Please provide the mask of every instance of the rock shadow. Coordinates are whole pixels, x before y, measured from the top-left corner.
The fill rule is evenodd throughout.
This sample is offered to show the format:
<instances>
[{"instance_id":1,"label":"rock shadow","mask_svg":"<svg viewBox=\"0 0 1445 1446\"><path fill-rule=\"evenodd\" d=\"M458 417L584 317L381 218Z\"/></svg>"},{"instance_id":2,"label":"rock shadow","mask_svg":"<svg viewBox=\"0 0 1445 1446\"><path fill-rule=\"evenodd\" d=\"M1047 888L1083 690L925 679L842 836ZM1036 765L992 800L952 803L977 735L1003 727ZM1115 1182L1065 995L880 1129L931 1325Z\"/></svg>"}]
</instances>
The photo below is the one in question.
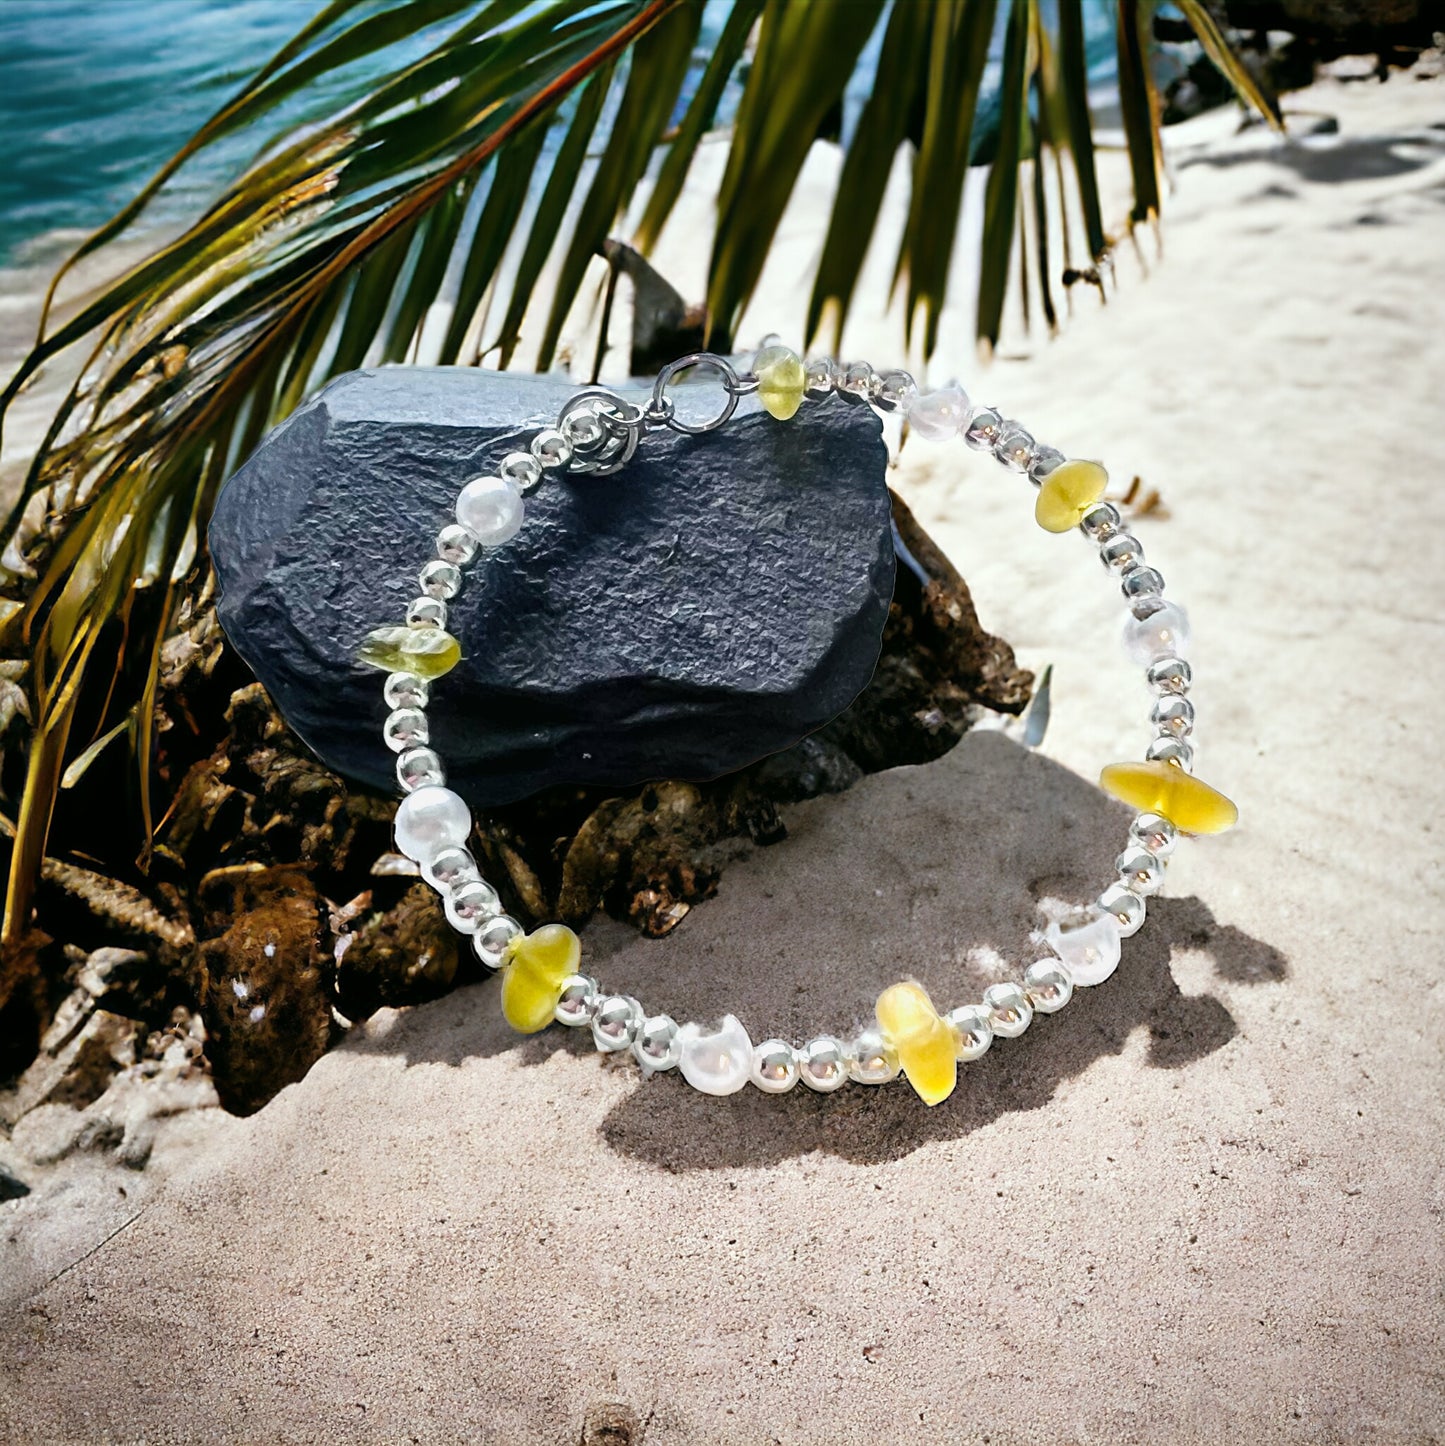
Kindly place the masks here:
<instances>
[{"instance_id":1,"label":"rock shadow","mask_svg":"<svg viewBox=\"0 0 1445 1446\"><path fill-rule=\"evenodd\" d=\"M845 1038L868 1020L878 989L900 977L918 977L943 1008L976 997L993 978L1013 977L1044 951L1030 939L1044 896L1083 901L1098 890L1125 835L1130 813L1082 778L994 733L975 733L937 762L869 776L843 795L812 800L787 811L788 840L747 852L724 872L718 897L694 911L670 937L654 942L608 922L587 931L586 966L608 989L637 995L650 1011L701 1020L736 1013L756 1040L774 1034L799 1040L826 1030ZM386 1032L357 1038L342 1047L403 1053L409 1062L452 1063L511 1050L523 1068L564 1051L578 1056L578 1068L620 1068L639 1082L600 1125L609 1147L672 1171L767 1164L820 1149L861 1164L901 1157L929 1141L961 1137L1008 1114L1035 1110L1100 1057L1119 1053L1136 1028L1148 1029L1148 1066L1176 1070L1221 1049L1238 1029L1218 997L1181 991L1169 965L1176 950L1206 953L1215 978L1234 984L1279 982L1289 972L1281 951L1218 920L1198 897L1151 900L1148 923L1125 947L1124 963L1103 987L1079 991L1068 1008L961 1068L958 1090L931 1111L903 1084L819 1096L801 1088L780 1099L749 1089L723 1100L702 1096L666 1075L642 1082L629 1056L598 1058L588 1033L553 1029L519 1040L500 1018L492 982L414 1010Z\"/></svg>"}]
</instances>

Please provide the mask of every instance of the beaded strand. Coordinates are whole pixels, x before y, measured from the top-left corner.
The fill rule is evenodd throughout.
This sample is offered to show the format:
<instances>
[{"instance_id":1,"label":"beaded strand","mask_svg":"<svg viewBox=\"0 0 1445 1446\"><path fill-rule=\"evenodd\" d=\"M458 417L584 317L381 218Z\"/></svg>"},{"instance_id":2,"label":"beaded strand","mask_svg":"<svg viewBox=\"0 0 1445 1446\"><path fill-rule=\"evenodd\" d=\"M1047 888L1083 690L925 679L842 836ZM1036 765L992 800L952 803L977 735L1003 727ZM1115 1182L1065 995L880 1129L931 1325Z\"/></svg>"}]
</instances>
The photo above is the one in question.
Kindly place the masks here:
<instances>
[{"instance_id":1,"label":"beaded strand","mask_svg":"<svg viewBox=\"0 0 1445 1446\"><path fill-rule=\"evenodd\" d=\"M826 1094L850 1081L873 1086L904 1076L927 1105L937 1104L954 1091L959 1063L979 1058L999 1038L1018 1037L1038 1015L1058 1012L1078 989L1106 981L1120 963L1122 941L1139 931L1180 834L1210 834L1232 827L1238 812L1228 799L1195 777L1188 620L1182 608L1164 598L1164 580L1105 494L1109 476L1097 462L1069 459L990 407L975 407L957 384L922 392L908 372L801 357L782 345L765 345L744 377L723 358L700 354L665 367L645 411L598 387L577 393L558 422L503 459L497 474L467 481L457 498L454 521L440 530L403 624L377 628L362 642L358 660L386 671L384 740L397 755L397 779L404 793L395 820L395 843L443 900L446 916L487 968L502 974L501 1005L509 1024L527 1034L556 1023L589 1031L600 1052L630 1052L645 1075L675 1069L700 1092L725 1096L751 1085L767 1093L784 1093L799 1084ZM707 1026L650 1013L632 996L608 992L581 968L581 940L564 924L545 924L529 933L504 910L467 847L473 821L466 803L448 787L442 759L432 747L426 710L432 684L461 660L460 642L448 631L448 607L477 553L505 545L524 524L525 498L549 470L608 472L621 468L649 426L699 433L724 424L749 390L773 417L787 422L809 401L837 395L904 417L912 433L936 442L958 436L1036 485L1035 520L1048 532L1082 534L1117 581L1128 610L1122 639L1129 657L1146 670L1154 734L1143 761L1111 764L1101 773L1101 787L1137 810L1112 883L1078 917L1049 921L1041 937L1052 953L1027 967L1020 982L993 983L977 1001L939 1013L921 984L905 979L878 996L874 1022L846 1041L823 1033L798 1046L774 1037L755 1045L735 1015ZM698 426L678 421L667 387L684 366L710 368L722 378L728 400L718 416Z\"/></svg>"}]
</instances>

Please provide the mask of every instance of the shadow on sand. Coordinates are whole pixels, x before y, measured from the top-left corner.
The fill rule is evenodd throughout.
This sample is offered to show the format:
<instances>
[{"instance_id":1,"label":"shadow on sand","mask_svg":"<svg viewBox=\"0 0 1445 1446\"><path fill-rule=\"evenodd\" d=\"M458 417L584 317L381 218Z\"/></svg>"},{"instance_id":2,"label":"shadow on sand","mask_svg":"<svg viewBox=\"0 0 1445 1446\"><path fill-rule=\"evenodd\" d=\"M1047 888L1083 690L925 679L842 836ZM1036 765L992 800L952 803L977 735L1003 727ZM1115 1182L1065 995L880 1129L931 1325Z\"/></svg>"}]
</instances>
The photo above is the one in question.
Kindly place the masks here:
<instances>
[{"instance_id":1,"label":"shadow on sand","mask_svg":"<svg viewBox=\"0 0 1445 1446\"><path fill-rule=\"evenodd\" d=\"M773 1033L799 1040L824 1029L846 1036L868 1018L878 989L898 977L917 976L943 1007L974 997L994 976L1014 976L1042 951L1030 939L1039 898L1085 899L1096 890L1125 833L1129 814L1085 780L995 734L976 732L942 761L871 776L846 794L801 805L789 813L789 840L745 855L724 872L719 897L699 908L667 940L649 941L605 922L586 934L587 966L611 989L637 995L651 1010L705 1021L733 1011L757 1040ZM578 1069L623 1068L639 1083L604 1119L601 1133L615 1150L673 1171L769 1163L821 1149L859 1163L897 1158L930 1141L961 1137L985 1124L1038 1109L1100 1057L1119 1053L1137 1029L1148 1030L1147 1066L1177 1070L1227 1045L1238 1029L1222 1001L1209 992L1183 993L1170 968L1175 954L1195 950L1208 957L1213 978L1235 985L1279 982L1288 972L1280 951L1216 919L1199 898L1152 900L1146 927L1125 945L1124 963L1104 987L1079 991L1068 1008L961 1068L959 1088L944 1105L926 1110L905 1084L819 1096L800 1088L780 1100L749 1089L723 1100L697 1094L666 1075L641 1082L629 1057L598 1059L588 1033L556 1029L519 1040L500 1019L491 982L416 1009L379 1037L358 1037L342 1047L402 1053L409 1062L461 1063L466 1058L512 1050L522 1067L564 1051L578 1055ZM973 955L981 945L1002 953L1008 968Z\"/></svg>"}]
</instances>

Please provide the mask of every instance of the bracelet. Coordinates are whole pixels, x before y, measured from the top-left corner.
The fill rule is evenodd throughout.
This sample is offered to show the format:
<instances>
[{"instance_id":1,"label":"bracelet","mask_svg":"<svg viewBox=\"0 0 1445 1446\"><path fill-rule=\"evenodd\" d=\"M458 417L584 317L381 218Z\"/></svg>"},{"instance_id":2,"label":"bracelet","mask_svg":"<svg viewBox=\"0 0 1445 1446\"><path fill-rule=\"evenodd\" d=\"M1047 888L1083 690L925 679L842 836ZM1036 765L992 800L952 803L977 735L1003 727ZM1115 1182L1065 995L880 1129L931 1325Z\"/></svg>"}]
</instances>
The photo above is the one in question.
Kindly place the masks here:
<instances>
[{"instance_id":1,"label":"bracelet","mask_svg":"<svg viewBox=\"0 0 1445 1446\"><path fill-rule=\"evenodd\" d=\"M446 916L488 969L501 972L501 1010L514 1029L532 1034L555 1022L590 1031L599 1051L630 1051L646 1076L675 1068L700 1092L725 1096L751 1084L768 1093L785 1093L799 1083L824 1094L850 1081L876 1086L903 1075L927 1105L942 1102L955 1088L958 1063L980 1057L996 1038L1018 1037L1036 1016L1061 1010L1076 989L1103 983L1119 965L1122 940L1138 932L1180 834L1220 833L1237 821L1235 804L1193 775L1188 618L1163 596L1164 582L1105 495L1108 474L1098 462L1068 459L989 407L974 407L956 384L923 392L905 370L877 373L869 364L802 359L784 346L766 345L746 375L718 354L695 353L665 366L642 407L604 387L588 386L569 398L556 423L502 460L496 474L469 480L458 494L454 521L442 527L403 624L374 629L359 648L359 661L386 671L384 739L395 753L402 798L395 816L395 844L443 899ZM806 400L840 397L903 416L911 431L934 441L958 436L1036 484L1035 519L1050 533L1079 532L1093 544L1128 605L1123 641L1130 657L1146 669L1155 735L1142 762L1118 762L1103 769L1100 786L1138 812L1116 865L1117 877L1078 918L1050 920L1040 936L1052 953L1027 967L1020 982L995 983L976 1001L939 1013L921 985L909 979L889 986L877 997L874 1022L849 1041L822 1034L798 1046L774 1037L755 1045L735 1015L709 1027L648 1014L635 997L608 993L581 969L581 940L565 924L545 924L529 932L504 911L467 846L473 822L465 800L446 786L442 760L430 745L426 708L432 683L458 664L461 644L447 629L448 606L477 552L503 546L523 525L525 498L548 472L609 475L624 467L647 432L660 427L695 436L724 426L749 392L780 422L792 418ZM686 421L676 412L675 383L684 370L712 372L722 384L722 403L706 421Z\"/></svg>"}]
</instances>

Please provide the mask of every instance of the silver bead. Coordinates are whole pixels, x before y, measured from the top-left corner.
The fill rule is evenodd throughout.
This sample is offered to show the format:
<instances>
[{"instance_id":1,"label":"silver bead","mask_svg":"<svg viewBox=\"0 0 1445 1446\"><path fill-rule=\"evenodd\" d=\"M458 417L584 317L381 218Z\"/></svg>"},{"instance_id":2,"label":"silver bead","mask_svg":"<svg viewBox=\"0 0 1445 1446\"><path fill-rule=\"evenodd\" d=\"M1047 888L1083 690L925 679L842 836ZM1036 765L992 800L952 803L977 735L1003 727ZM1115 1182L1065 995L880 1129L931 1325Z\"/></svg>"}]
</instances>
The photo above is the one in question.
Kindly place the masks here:
<instances>
[{"instance_id":1,"label":"silver bead","mask_svg":"<svg viewBox=\"0 0 1445 1446\"><path fill-rule=\"evenodd\" d=\"M926 439L942 441L956 437L967 424L972 412L971 402L962 388L954 383L942 388L927 391L918 396L908 410L908 423L911 431Z\"/></svg>"},{"instance_id":2,"label":"silver bead","mask_svg":"<svg viewBox=\"0 0 1445 1446\"><path fill-rule=\"evenodd\" d=\"M631 996L610 995L598 1001L591 1022L593 1037L597 1048L604 1052L615 1052L630 1048L639 1034L644 1018L641 1004Z\"/></svg>"},{"instance_id":3,"label":"silver bead","mask_svg":"<svg viewBox=\"0 0 1445 1446\"><path fill-rule=\"evenodd\" d=\"M1111 503L1100 501L1084 513L1079 525L1084 535L1101 544L1121 529L1121 515L1117 507Z\"/></svg>"},{"instance_id":4,"label":"silver bead","mask_svg":"<svg viewBox=\"0 0 1445 1446\"><path fill-rule=\"evenodd\" d=\"M1113 917L1120 938L1132 937L1142 927L1145 920L1146 908L1145 901L1123 883L1116 883L1103 890L1098 899L1099 907Z\"/></svg>"},{"instance_id":5,"label":"silver bead","mask_svg":"<svg viewBox=\"0 0 1445 1446\"><path fill-rule=\"evenodd\" d=\"M799 1071L796 1053L790 1044L774 1037L759 1044L752 1051L749 1076L754 1086L767 1093L785 1093L798 1083Z\"/></svg>"},{"instance_id":6,"label":"silver bead","mask_svg":"<svg viewBox=\"0 0 1445 1446\"><path fill-rule=\"evenodd\" d=\"M989 1021L995 1036L1016 1037L1024 1032L1032 1021L1033 1011L1023 987L1011 982L1002 982L987 987L982 1001L989 1012Z\"/></svg>"},{"instance_id":7,"label":"silver bead","mask_svg":"<svg viewBox=\"0 0 1445 1446\"><path fill-rule=\"evenodd\" d=\"M1036 1013L1047 1014L1057 1012L1069 1002L1073 991L1072 976L1066 964L1054 959L1044 959L1031 964L1024 973L1023 987L1031 1006Z\"/></svg>"},{"instance_id":8,"label":"silver bead","mask_svg":"<svg viewBox=\"0 0 1445 1446\"><path fill-rule=\"evenodd\" d=\"M988 1050L994 1037L989 1010L984 1006L972 1004L957 1007L946 1014L945 1021L953 1030L956 1036L956 1056L961 1061L975 1060Z\"/></svg>"},{"instance_id":9,"label":"silver bead","mask_svg":"<svg viewBox=\"0 0 1445 1446\"><path fill-rule=\"evenodd\" d=\"M848 1081L848 1072L846 1054L843 1046L835 1037L819 1036L809 1041L798 1051L798 1068L801 1081L815 1092L830 1093Z\"/></svg>"},{"instance_id":10,"label":"silver bead","mask_svg":"<svg viewBox=\"0 0 1445 1446\"><path fill-rule=\"evenodd\" d=\"M1121 593L1126 601L1132 603L1139 599L1158 597L1163 593L1164 579L1156 569L1142 564L1135 564L1124 571L1120 576Z\"/></svg>"},{"instance_id":11,"label":"silver bead","mask_svg":"<svg viewBox=\"0 0 1445 1446\"><path fill-rule=\"evenodd\" d=\"M412 627L424 627L445 628L447 624L448 612L446 603L434 597L424 596L413 600L409 605L406 616L406 623Z\"/></svg>"},{"instance_id":12,"label":"silver bead","mask_svg":"<svg viewBox=\"0 0 1445 1446\"><path fill-rule=\"evenodd\" d=\"M1165 880L1165 863L1147 850L1137 846L1129 846L1116 858L1116 867L1121 883L1135 895L1148 896L1158 892Z\"/></svg>"},{"instance_id":13,"label":"silver bead","mask_svg":"<svg viewBox=\"0 0 1445 1446\"><path fill-rule=\"evenodd\" d=\"M398 755L396 766L398 782L409 793L420 787L444 785L446 780L445 768L439 755L429 747L414 747L405 750Z\"/></svg>"},{"instance_id":14,"label":"silver bead","mask_svg":"<svg viewBox=\"0 0 1445 1446\"><path fill-rule=\"evenodd\" d=\"M445 893L461 882L480 878L480 871L470 851L462 847L445 849L422 869L422 875L429 884L440 893Z\"/></svg>"},{"instance_id":15,"label":"silver bead","mask_svg":"<svg viewBox=\"0 0 1445 1446\"><path fill-rule=\"evenodd\" d=\"M500 913L500 902L495 889L478 877L459 880L449 887L443 896L445 915L453 928L463 934L476 934L481 927Z\"/></svg>"},{"instance_id":16,"label":"silver bead","mask_svg":"<svg viewBox=\"0 0 1445 1446\"><path fill-rule=\"evenodd\" d=\"M1137 664L1147 667L1162 658L1183 656L1188 650L1191 634L1187 613L1177 604L1165 602L1146 617L1134 617L1127 620L1122 633L1122 641L1127 655Z\"/></svg>"},{"instance_id":17,"label":"silver bead","mask_svg":"<svg viewBox=\"0 0 1445 1446\"><path fill-rule=\"evenodd\" d=\"M839 394L850 400L859 401L872 401L879 380L871 365L866 362L856 362L848 365L836 387Z\"/></svg>"},{"instance_id":18,"label":"silver bead","mask_svg":"<svg viewBox=\"0 0 1445 1446\"><path fill-rule=\"evenodd\" d=\"M400 708L389 714L383 726L383 735L388 748L398 753L415 746L425 745L429 738L428 722L425 713L416 708Z\"/></svg>"},{"instance_id":19,"label":"silver bead","mask_svg":"<svg viewBox=\"0 0 1445 1446\"><path fill-rule=\"evenodd\" d=\"M1164 816L1153 813L1142 813L1135 818L1130 828L1130 839L1159 858L1167 858L1174 850L1178 837L1178 832L1174 824Z\"/></svg>"},{"instance_id":20,"label":"silver bead","mask_svg":"<svg viewBox=\"0 0 1445 1446\"><path fill-rule=\"evenodd\" d=\"M436 550L439 560L458 566L464 566L474 558L478 545L476 537L466 528L454 522L442 528L437 535Z\"/></svg>"},{"instance_id":21,"label":"silver bead","mask_svg":"<svg viewBox=\"0 0 1445 1446\"><path fill-rule=\"evenodd\" d=\"M506 455L498 469L501 478L515 486L523 494L538 486L542 476L542 464L529 452L515 451Z\"/></svg>"},{"instance_id":22,"label":"silver bead","mask_svg":"<svg viewBox=\"0 0 1445 1446\"><path fill-rule=\"evenodd\" d=\"M886 412L907 412L919 395L917 383L910 373L901 369L894 369L881 374L873 397L876 407Z\"/></svg>"},{"instance_id":23,"label":"silver bead","mask_svg":"<svg viewBox=\"0 0 1445 1446\"><path fill-rule=\"evenodd\" d=\"M576 450L594 447L601 442L603 434L601 423L597 417L587 412L574 412L566 417L562 424L564 434Z\"/></svg>"},{"instance_id":24,"label":"silver bead","mask_svg":"<svg viewBox=\"0 0 1445 1446\"><path fill-rule=\"evenodd\" d=\"M969 446L977 450L991 451L997 441L1002 425L1002 418L996 410L985 406L974 411L964 434L965 440Z\"/></svg>"},{"instance_id":25,"label":"silver bead","mask_svg":"<svg viewBox=\"0 0 1445 1446\"><path fill-rule=\"evenodd\" d=\"M1046 446L1036 446L1028 468L1028 474L1035 483L1040 483L1066 460L1063 453L1057 449Z\"/></svg>"},{"instance_id":26,"label":"silver bead","mask_svg":"<svg viewBox=\"0 0 1445 1446\"><path fill-rule=\"evenodd\" d=\"M410 708L424 708L429 700L429 681L405 672L389 674L384 685L384 699L391 709Z\"/></svg>"},{"instance_id":27,"label":"silver bead","mask_svg":"<svg viewBox=\"0 0 1445 1446\"><path fill-rule=\"evenodd\" d=\"M522 937L524 932L521 925L511 916L503 914L485 921L472 936L474 952L482 964L493 970L501 968L507 961L514 942Z\"/></svg>"},{"instance_id":28,"label":"silver bead","mask_svg":"<svg viewBox=\"0 0 1445 1446\"><path fill-rule=\"evenodd\" d=\"M459 492L455 508L457 520L485 547L499 547L515 535L524 522L525 508L521 493L515 483L499 477L483 476L470 480Z\"/></svg>"},{"instance_id":29,"label":"silver bead","mask_svg":"<svg viewBox=\"0 0 1445 1446\"><path fill-rule=\"evenodd\" d=\"M529 445L530 452L543 469L566 468L572 459L572 445L560 431L549 428L541 431L533 437Z\"/></svg>"},{"instance_id":30,"label":"silver bead","mask_svg":"<svg viewBox=\"0 0 1445 1446\"><path fill-rule=\"evenodd\" d=\"M886 1083L897 1077L900 1067L896 1051L884 1039L880 1031L875 1027L863 1030L851 1043L846 1052L846 1060L849 1077L857 1083L872 1085Z\"/></svg>"},{"instance_id":31,"label":"silver bead","mask_svg":"<svg viewBox=\"0 0 1445 1446\"><path fill-rule=\"evenodd\" d=\"M597 981L590 976L582 974L572 974L563 979L553 1018L559 1023L573 1028L589 1024L598 1001L599 993Z\"/></svg>"},{"instance_id":32,"label":"silver bead","mask_svg":"<svg viewBox=\"0 0 1445 1446\"><path fill-rule=\"evenodd\" d=\"M806 364L806 377L805 388L808 395L817 398L825 397L833 392L839 376L838 362L828 356L809 360Z\"/></svg>"},{"instance_id":33,"label":"silver bead","mask_svg":"<svg viewBox=\"0 0 1445 1446\"><path fill-rule=\"evenodd\" d=\"M681 1053L680 1029L675 1020L666 1014L645 1018L632 1045L633 1054L646 1077L655 1072L673 1068L678 1064Z\"/></svg>"},{"instance_id":34,"label":"silver bead","mask_svg":"<svg viewBox=\"0 0 1445 1446\"><path fill-rule=\"evenodd\" d=\"M461 571L455 564L435 558L424 565L418 578L422 592L432 598L443 600L454 598L460 590L462 581Z\"/></svg>"},{"instance_id":35,"label":"silver bead","mask_svg":"<svg viewBox=\"0 0 1445 1446\"><path fill-rule=\"evenodd\" d=\"M998 461L1013 471L1022 472L1027 470L1032 460L1035 443L1033 436L1016 421L1003 421L993 447L994 454Z\"/></svg>"},{"instance_id":36,"label":"silver bead","mask_svg":"<svg viewBox=\"0 0 1445 1446\"><path fill-rule=\"evenodd\" d=\"M1146 679L1151 689L1158 695L1185 695L1192 684L1192 671L1188 663L1181 658L1167 657L1150 664L1146 674Z\"/></svg>"},{"instance_id":37,"label":"silver bead","mask_svg":"<svg viewBox=\"0 0 1445 1446\"><path fill-rule=\"evenodd\" d=\"M1100 560L1106 568L1121 574L1141 563L1144 556L1142 544L1131 533L1120 531L1101 543L1099 551Z\"/></svg>"},{"instance_id":38,"label":"silver bead","mask_svg":"<svg viewBox=\"0 0 1445 1446\"><path fill-rule=\"evenodd\" d=\"M1151 721L1160 732L1184 738L1193 732L1195 717L1194 705L1188 698L1176 695L1164 695L1156 701L1151 711Z\"/></svg>"},{"instance_id":39,"label":"silver bead","mask_svg":"<svg viewBox=\"0 0 1445 1446\"><path fill-rule=\"evenodd\" d=\"M1146 759L1150 761L1161 761L1175 764L1188 773L1193 773L1194 757L1193 747L1185 740L1168 735L1153 739L1146 750Z\"/></svg>"}]
</instances>

